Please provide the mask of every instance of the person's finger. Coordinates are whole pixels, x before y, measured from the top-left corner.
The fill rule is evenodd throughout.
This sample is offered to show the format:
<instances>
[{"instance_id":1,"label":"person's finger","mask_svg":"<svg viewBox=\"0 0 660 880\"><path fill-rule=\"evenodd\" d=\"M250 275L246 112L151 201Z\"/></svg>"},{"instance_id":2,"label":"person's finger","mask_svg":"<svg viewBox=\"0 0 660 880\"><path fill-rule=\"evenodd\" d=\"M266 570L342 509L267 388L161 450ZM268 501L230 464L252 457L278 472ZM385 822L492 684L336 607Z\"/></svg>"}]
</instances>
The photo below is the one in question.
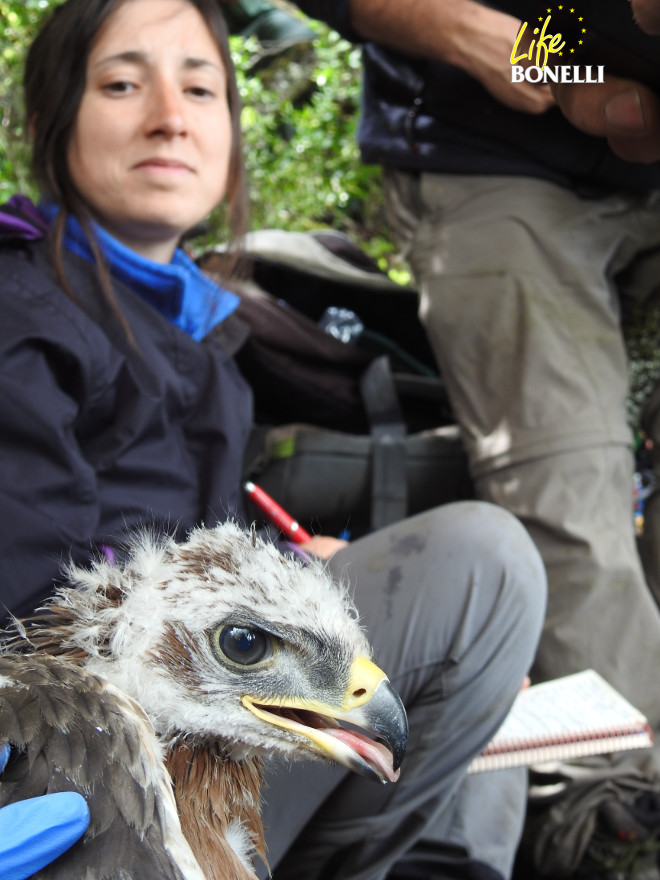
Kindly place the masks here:
<instances>
[{"instance_id":1,"label":"person's finger","mask_svg":"<svg viewBox=\"0 0 660 880\"><path fill-rule=\"evenodd\" d=\"M640 28L650 34L660 35L660 2L657 0L632 0L633 13L636 21Z\"/></svg>"},{"instance_id":2,"label":"person's finger","mask_svg":"<svg viewBox=\"0 0 660 880\"><path fill-rule=\"evenodd\" d=\"M548 85L539 86L526 83L513 83L505 82L491 82L486 86L493 96L506 106L516 110L534 115L539 115L545 112L556 103Z\"/></svg>"},{"instance_id":3,"label":"person's finger","mask_svg":"<svg viewBox=\"0 0 660 880\"><path fill-rule=\"evenodd\" d=\"M54 860L76 842L85 832L89 824L89 809L83 797L75 792L60 792L14 803L0 809L0 876L5 880L22 880L29 877Z\"/></svg>"},{"instance_id":4,"label":"person's finger","mask_svg":"<svg viewBox=\"0 0 660 880\"><path fill-rule=\"evenodd\" d=\"M327 559L339 550L347 545L347 541L332 536L314 535L311 540L303 543L299 546L306 551L321 559Z\"/></svg>"},{"instance_id":5,"label":"person's finger","mask_svg":"<svg viewBox=\"0 0 660 880\"><path fill-rule=\"evenodd\" d=\"M569 84L553 86L553 92L560 108L568 120L578 128L588 134L607 138L611 148L618 156L629 161L647 163L660 160L660 98L649 88L636 82L615 77L607 77L604 83L584 85Z\"/></svg>"}]
</instances>

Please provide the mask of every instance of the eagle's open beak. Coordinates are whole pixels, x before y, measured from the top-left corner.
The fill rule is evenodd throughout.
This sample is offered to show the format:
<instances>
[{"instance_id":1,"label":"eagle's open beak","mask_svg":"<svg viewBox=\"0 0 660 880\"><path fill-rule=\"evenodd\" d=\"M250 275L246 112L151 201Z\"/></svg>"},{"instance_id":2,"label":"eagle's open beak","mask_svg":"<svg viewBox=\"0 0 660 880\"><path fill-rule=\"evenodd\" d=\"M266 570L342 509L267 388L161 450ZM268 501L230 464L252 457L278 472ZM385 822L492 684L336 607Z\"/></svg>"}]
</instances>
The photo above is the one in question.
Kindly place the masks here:
<instances>
[{"instance_id":1,"label":"eagle's open beak","mask_svg":"<svg viewBox=\"0 0 660 880\"><path fill-rule=\"evenodd\" d=\"M396 781L406 748L408 732L407 718L402 702L383 671L365 657L358 657L353 664L343 704L335 706L312 700L271 699L259 700L245 695L242 699L243 705L264 721L292 731L306 738L312 749L362 775L379 782ZM367 737L359 731L368 731L374 738ZM339 725L339 721L351 724L350 728Z\"/></svg>"}]
</instances>

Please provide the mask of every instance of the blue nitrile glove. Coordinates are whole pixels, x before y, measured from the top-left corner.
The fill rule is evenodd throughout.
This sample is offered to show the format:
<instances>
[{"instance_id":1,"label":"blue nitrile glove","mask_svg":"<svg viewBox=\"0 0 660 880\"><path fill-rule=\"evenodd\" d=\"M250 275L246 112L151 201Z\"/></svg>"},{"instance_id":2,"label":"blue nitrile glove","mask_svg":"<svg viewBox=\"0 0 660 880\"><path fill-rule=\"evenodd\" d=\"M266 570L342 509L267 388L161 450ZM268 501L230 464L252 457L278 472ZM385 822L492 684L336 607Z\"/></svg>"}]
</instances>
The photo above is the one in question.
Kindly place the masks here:
<instances>
[{"instance_id":1,"label":"blue nitrile glove","mask_svg":"<svg viewBox=\"0 0 660 880\"><path fill-rule=\"evenodd\" d=\"M0 809L0 877L4 880L24 880L54 860L76 842L85 832L89 823L89 810L83 797L76 792L60 792L14 803ZM11 753L8 745L4 742L0 748L0 774L4 769Z\"/></svg>"}]
</instances>

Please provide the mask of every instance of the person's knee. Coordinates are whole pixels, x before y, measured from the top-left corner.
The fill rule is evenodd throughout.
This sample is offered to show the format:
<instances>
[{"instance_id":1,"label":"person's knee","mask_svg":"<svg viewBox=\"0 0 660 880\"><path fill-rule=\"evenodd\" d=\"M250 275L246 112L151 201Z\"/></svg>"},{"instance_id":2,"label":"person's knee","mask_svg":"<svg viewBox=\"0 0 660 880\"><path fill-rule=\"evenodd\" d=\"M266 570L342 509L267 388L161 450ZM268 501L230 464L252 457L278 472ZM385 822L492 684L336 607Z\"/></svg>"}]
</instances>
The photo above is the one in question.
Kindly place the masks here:
<instances>
[{"instance_id":1,"label":"person's knee","mask_svg":"<svg viewBox=\"0 0 660 880\"><path fill-rule=\"evenodd\" d=\"M546 578L542 561L524 527L508 512L484 501L456 502L429 510L380 530L337 553L328 563L335 576L344 576L351 584L358 609L383 667L392 671L447 662L459 658L481 638L486 653L497 654L502 644L517 644L521 656L531 662L543 621L546 596Z\"/></svg>"},{"instance_id":2,"label":"person's knee","mask_svg":"<svg viewBox=\"0 0 660 880\"><path fill-rule=\"evenodd\" d=\"M469 501L452 504L452 519L456 530L452 538L456 552L466 553L472 561L472 577L496 594L493 601L503 601L513 609L524 625L540 631L546 609L547 581L544 563L529 533L519 520L505 509L487 502Z\"/></svg>"},{"instance_id":3,"label":"person's knee","mask_svg":"<svg viewBox=\"0 0 660 880\"><path fill-rule=\"evenodd\" d=\"M397 541L391 545L394 552L405 552L414 538L426 545L437 546L438 554L430 556L431 567L435 576L430 578L431 588L437 579L438 565L445 567L446 574L457 581L465 580L487 593L503 592L512 603L528 610L532 618L542 619L545 611L547 582L544 564L530 535L519 519L502 507L483 501L461 501L431 509L405 522L409 524L405 534L399 529Z\"/></svg>"}]
</instances>

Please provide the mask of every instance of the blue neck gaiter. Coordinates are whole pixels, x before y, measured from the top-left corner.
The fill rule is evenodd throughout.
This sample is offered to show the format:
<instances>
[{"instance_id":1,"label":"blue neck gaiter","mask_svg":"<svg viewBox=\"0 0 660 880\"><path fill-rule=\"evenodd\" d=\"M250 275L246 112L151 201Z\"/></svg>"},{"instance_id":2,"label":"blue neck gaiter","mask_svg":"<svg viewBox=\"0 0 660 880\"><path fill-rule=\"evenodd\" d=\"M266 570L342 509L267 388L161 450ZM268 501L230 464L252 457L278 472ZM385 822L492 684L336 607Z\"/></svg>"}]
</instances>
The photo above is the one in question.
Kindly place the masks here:
<instances>
[{"instance_id":1,"label":"blue neck gaiter","mask_svg":"<svg viewBox=\"0 0 660 880\"><path fill-rule=\"evenodd\" d=\"M92 228L108 264L111 274L155 308L169 321L198 341L204 338L214 326L221 322L238 307L240 301L237 296L211 281L181 249L177 249L170 264L161 264L143 257L121 243L94 222ZM90 262L96 262L88 240L78 220L69 216L63 241L69 251ZM42 202L38 207L51 223L60 209L55 204Z\"/></svg>"}]
</instances>

